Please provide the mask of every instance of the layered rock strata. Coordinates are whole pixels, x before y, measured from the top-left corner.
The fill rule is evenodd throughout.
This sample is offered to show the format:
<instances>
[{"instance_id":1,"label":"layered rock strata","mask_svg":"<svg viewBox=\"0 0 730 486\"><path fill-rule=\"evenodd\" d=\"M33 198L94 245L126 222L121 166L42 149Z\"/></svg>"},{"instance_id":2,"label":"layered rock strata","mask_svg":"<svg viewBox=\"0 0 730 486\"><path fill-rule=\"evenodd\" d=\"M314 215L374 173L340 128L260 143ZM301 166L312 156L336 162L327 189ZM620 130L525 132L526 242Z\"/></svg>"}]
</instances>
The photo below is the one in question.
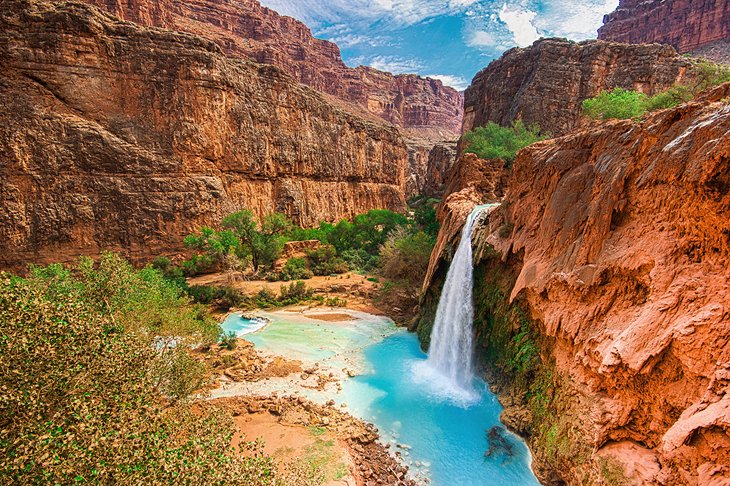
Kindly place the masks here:
<instances>
[{"instance_id":1,"label":"layered rock strata","mask_svg":"<svg viewBox=\"0 0 730 486\"><path fill-rule=\"evenodd\" d=\"M503 206L475 231L476 250L475 291L477 340L488 370L506 408L504 419L511 427L527 436L534 453L536 470L546 484L725 484L730 478L730 266L730 87L727 83L697 101L651 115L642 122L620 121L534 145L518 153ZM432 300L447 265L439 264L429 292ZM448 242L458 225L445 224L438 240Z\"/></svg>"},{"instance_id":2,"label":"layered rock strata","mask_svg":"<svg viewBox=\"0 0 730 486\"><path fill-rule=\"evenodd\" d=\"M598 31L598 39L635 44L657 43L671 45L681 53L697 53L714 60L725 62L730 61L730 3L726 1L711 0L621 0L616 10L604 17L604 24Z\"/></svg>"},{"instance_id":3,"label":"layered rock strata","mask_svg":"<svg viewBox=\"0 0 730 486\"><path fill-rule=\"evenodd\" d=\"M28 262L62 261L103 250L117 250L136 260L181 250L184 235L205 224L214 224L226 213L246 207L260 215L274 211L284 211L302 226L351 216L373 208L403 209L407 150L396 128L370 122L333 106L325 96L303 86L277 68L230 59L212 42L192 35L146 28L117 20L86 4L5 0L0 18L0 186L3 202L0 217L0 268L17 267ZM145 15L152 17L163 15L152 2Z\"/></svg>"},{"instance_id":4,"label":"layered rock strata","mask_svg":"<svg viewBox=\"0 0 730 486\"><path fill-rule=\"evenodd\" d=\"M508 51L500 58L478 73L465 93L464 133L491 121L505 126L521 118L527 125L536 124L552 136L565 135L580 125L582 102L602 91L619 87L636 90L648 94L662 91L691 76L692 62L679 55L670 46L650 45L630 45L597 41L573 42L561 39L541 39L528 48L515 48Z\"/></svg>"},{"instance_id":5,"label":"layered rock strata","mask_svg":"<svg viewBox=\"0 0 730 486\"><path fill-rule=\"evenodd\" d=\"M347 102L352 103L380 118L407 129L414 134L438 140L459 134L461 124L463 99L460 93L437 80L413 75L394 75L368 67L351 68L345 65L336 44L313 37L310 29L301 22L264 7L256 0L163 0L156 2L145 0L84 0L102 8L120 18L145 25L192 33L213 41L230 55L277 66L292 75L302 83Z\"/></svg>"}]
</instances>

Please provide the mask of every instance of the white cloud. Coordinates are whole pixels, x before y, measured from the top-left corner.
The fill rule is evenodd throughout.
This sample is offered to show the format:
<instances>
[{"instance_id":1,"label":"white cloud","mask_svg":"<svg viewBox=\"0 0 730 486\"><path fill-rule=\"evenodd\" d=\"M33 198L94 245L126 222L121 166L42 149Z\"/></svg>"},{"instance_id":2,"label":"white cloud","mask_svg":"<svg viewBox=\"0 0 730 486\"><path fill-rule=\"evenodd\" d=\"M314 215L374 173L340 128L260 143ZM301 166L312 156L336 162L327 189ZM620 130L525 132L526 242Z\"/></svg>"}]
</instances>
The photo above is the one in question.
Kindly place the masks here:
<instances>
[{"instance_id":1,"label":"white cloud","mask_svg":"<svg viewBox=\"0 0 730 486\"><path fill-rule=\"evenodd\" d=\"M422 69L424 66L421 62L415 59L408 59L396 56L375 56L369 61L368 65L376 69L396 74L415 73Z\"/></svg>"},{"instance_id":2,"label":"white cloud","mask_svg":"<svg viewBox=\"0 0 730 486\"><path fill-rule=\"evenodd\" d=\"M468 46L475 47L491 47L499 45L500 41L496 38L494 34L483 30L477 30L470 33L467 37L466 42Z\"/></svg>"},{"instance_id":3,"label":"white cloud","mask_svg":"<svg viewBox=\"0 0 730 486\"><path fill-rule=\"evenodd\" d=\"M469 82L465 78L457 76L449 75L433 74L429 74L424 77L440 80L444 85L452 87L460 91L465 90L469 86Z\"/></svg>"},{"instance_id":4,"label":"white cloud","mask_svg":"<svg viewBox=\"0 0 730 486\"><path fill-rule=\"evenodd\" d=\"M566 2L559 0L545 1L544 11L533 21L537 28L548 32L553 36L565 37L572 40L583 40L597 37L597 28L602 24L603 15L612 11L618 6L618 0L585 0L578 2Z\"/></svg>"},{"instance_id":5,"label":"white cloud","mask_svg":"<svg viewBox=\"0 0 730 486\"><path fill-rule=\"evenodd\" d=\"M530 10L505 4L499 12L499 19L507 25L507 27L512 33L515 43L522 48L528 46L541 37L534 23L537 13Z\"/></svg>"}]
</instances>

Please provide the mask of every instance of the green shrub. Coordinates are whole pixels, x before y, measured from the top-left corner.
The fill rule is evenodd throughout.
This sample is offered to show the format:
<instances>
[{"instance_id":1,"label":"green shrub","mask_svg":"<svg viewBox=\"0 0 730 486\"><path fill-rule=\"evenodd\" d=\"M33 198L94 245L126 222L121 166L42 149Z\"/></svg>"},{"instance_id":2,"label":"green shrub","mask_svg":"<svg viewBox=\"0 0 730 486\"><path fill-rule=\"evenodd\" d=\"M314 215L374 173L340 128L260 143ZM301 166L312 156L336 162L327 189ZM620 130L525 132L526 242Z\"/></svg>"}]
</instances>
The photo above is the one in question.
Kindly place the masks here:
<instances>
[{"instance_id":1,"label":"green shrub","mask_svg":"<svg viewBox=\"0 0 730 486\"><path fill-rule=\"evenodd\" d=\"M228 333L223 333L221 337L220 344L224 348L229 350L233 350L236 348L238 339L236 333L232 331L226 332Z\"/></svg>"},{"instance_id":2,"label":"green shrub","mask_svg":"<svg viewBox=\"0 0 730 486\"><path fill-rule=\"evenodd\" d=\"M241 292L231 287L222 287L214 286L196 285L188 288L187 292L195 302L205 305L216 305L223 310L227 310L234 307L239 307L244 303L245 299Z\"/></svg>"},{"instance_id":3,"label":"green shrub","mask_svg":"<svg viewBox=\"0 0 730 486\"><path fill-rule=\"evenodd\" d=\"M326 298L323 303L327 306L332 307L346 307L347 305L347 300L337 297L334 297L330 298Z\"/></svg>"},{"instance_id":4,"label":"green shrub","mask_svg":"<svg viewBox=\"0 0 730 486\"><path fill-rule=\"evenodd\" d=\"M338 257L334 246L330 245L323 245L316 249L306 252L311 271L316 275L322 276L345 273L349 270L349 265L343 259Z\"/></svg>"},{"instance_id":5,"label":"green shrub","mask_svg":"<svg viewBox=\"0 0 730 486\"><path fill-rule=\"evenodd\" d=\"M468 144L465 152L474 154L483 159L500 159L509 163L515 159L517 152L521 149L545 138L537 126L526 127L521 120L516 120L511 127L503 127L493 122L489 122L486 127L479 127L472 131L465 134L464 138Z\"/></svg>"},{"instance_id":6,"label":"green shrub","mask_svg":"<svg viewBox=\"0 0 730 486\"><path fill-rule=\"evenodd\" d=\"M297 257L288 259L283 269L278 275L278 279L283 281L296 280L304 280L312 278L314 274L308 267L307 259L303 258L295 258Z\"/></svg>"},{"instance_id":7,"label":"green shrub","mask_svg":"<svg viewBox=\"0 0 730 486\"><path fill-rule=\"evenodd\" d=\"M610 91L603 91L596 97L584 100L582 104L584 114L590 118L598 120L619 119L627 119L636 118L644 114L647 110L648 98L645 94L634 91L621 88L616 88Z\"/></svg>"},{"instance_id":8,"label":"green shrub","mask_svg":"<svg viewBox=\"0 0 730 486\"><path fill-rule=\"evenodd\" d=\"M303 301L310 299L314 292L309 288L306 285L303 281L295 281L297 282L292 282L288 285L281 285L280 292L279 304L284 306L297 304Z\"/></svg>"},{"instance_id":9,"label":"green shrub","mask_svg":"<svg viewBox=\"0 0 730 486\"><path fill-rule=\"evenodd\" d=\"M419 287L426 273L434 243L434 239L422 231L420 231L412 235L402 232L394 232L381 249L381 273L384 277L408 283L412 286Z\"/></svg>"},{"instance_id":10,"label":"green shrub","mask_svg":"<svg viewBox=\"0 0 730 486\"><path fill-rule=\"evenodd\" d=\"M275 462L263 454L260 445L243 442L241 454L233 451L230 442L234 429L231 417L206 405L194 413L185 400L202 381L201 366L186 352L190 344L202 341L213 330L217 336L221 329L200 317L205 315L155 269L135 270L116 255L106 254L96 263L83 258L73 267L54 266L34 268L27 279L0 273L0 390L0 476L12 484L68 484L79 482L102 484L222 484L231 479L253 485L273 484Z\"/></svg>"},{"instance_id":11,"label":"green shrub","mask_svg":"<svg viewBox=\"0 0 730 486\"><path fill-rule=\"evenodd\" d=\"M257 307L267 308L278 305L278 300L276 294L268 288L263 288L255 295L255 303Z\"/></svg>"}]
</instances>

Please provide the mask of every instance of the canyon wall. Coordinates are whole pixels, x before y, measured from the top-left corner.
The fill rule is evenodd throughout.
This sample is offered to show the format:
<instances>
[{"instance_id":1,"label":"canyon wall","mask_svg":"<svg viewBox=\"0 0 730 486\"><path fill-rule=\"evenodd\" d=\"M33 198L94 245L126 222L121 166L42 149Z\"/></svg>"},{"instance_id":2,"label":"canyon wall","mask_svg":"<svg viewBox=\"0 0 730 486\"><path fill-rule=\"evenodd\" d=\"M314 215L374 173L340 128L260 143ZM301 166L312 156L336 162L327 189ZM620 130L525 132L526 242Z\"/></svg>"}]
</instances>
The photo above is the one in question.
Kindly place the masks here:
<instances>
[{"instance_id":1,"label":"canyon wall","mask_svg":"<svg viewBox=\"0 0 730 486\"><path fill-rule=\"evenodd\" d=\"M730 2L719 0L621 0L617 9L604 17L604 24L598 31L598 39L634 44L651 43L669 44L682 53L693 53L721 62L730 63Z\"/></svg>"},{"instance_id":2,"label":"canyon wall","mask_svg":"<svg viewBox=\"0 0 730 486\"><path fill-rule=\"evenodd\" d=\"M270 9L261 6L257 0L86 0L121 18L146 25L193 33L215 42L229 55L277 66L294 76L302 83L349 103L353 103L373 115L404 128L411 134L439 140L459 135L463 110L463 99L460 93L437 80L413 75L395 75L367 67L351 68L345 65L336 44L313 37L309 27L290 17L282 16Z\"/></svg>"},{"instance_id":3,"label":"canyon wall","mask_svg":"<svg viewBox=\"0 0 730 486\"><path fill-rule=\"evenodd\" d=\"M730 477L730 263L730 83L686 105L652 114L642 122L617 121L531 146L518 153L503 204L475 232L475 333L490 382L496 388L505 407L503 421L528 438L535 457L534 469L546 484L726 484ZM448 196L441 215L460 212L460 224L444 224L438 239L446 259L467 213L476 202L451 201ZM428 336L429 318L448 264L434 260L434 274L424 300L418 335ZM473 183L450 188L456 194L473 191Z\"/></svg>"},{"instance_id":4,"label":"canyon wall","mask_svg":"<svg viewBox=\"0 0 730 486\"><path fill-rule=\"evenodd\" d=\"M670 46L650 45L630 45L597 41L573 42L561 39L541 39L528 48L515 48L508 51L500 58L478 73L465 93L464 133L492 121L502 125L508 125L520 118L528 125L536 124L554 136L564 135L579 126L582 101L603 91L617 87L636 90L649 94L664 90L691 76L692 63L678 54Z\"/></svg>"},{"instance_id":5,"label":"canyon wall","mask_svg":"<svg viewBox=\"0 0 730 486\"><path fill-rule=\"evenodd\" d=\"M136 260L181 250L183 236L204 224L214 224L226 213L246 207L259 214L283 210L302 226L354 215L373 208L403 209L407 149L396 127L367 121L331 104L329 98L301 84L277 68L228 58L215 43L192 35L148 28L117 20L86 4L4 0L0 18L0 185L3 209L0 218L0 268L17 268L28 262L66 261L80 254L95 254L102 250L117 250ZM165 16L153 1L143 15L153 18Z\"/></svg>"}]
</instances>

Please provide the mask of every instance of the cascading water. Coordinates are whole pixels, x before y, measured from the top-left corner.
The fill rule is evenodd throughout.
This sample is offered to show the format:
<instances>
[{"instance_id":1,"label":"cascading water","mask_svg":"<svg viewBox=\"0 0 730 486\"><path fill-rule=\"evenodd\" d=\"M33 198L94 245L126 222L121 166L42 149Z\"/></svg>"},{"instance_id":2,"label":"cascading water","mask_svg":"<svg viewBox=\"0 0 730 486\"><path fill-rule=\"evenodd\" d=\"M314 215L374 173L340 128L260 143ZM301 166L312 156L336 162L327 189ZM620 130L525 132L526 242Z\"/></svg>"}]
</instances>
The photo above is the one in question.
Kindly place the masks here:
<instances>
[{"instance_id":1,"label":"cascading water","mask_svg":"<svg viewBox=\"0 0 730 486\"><path fill-rule=\"evenodd\" d=\"M473 307L473 262L471 238L475 223L482 212L497 205L485 205L476 207L469 216L463 229L461 239L449 269L438 306L432 334L428 358L424 365L437 373L439 377L430 376L429 381L444 377L449 382L444 387L449 395L465 395L468 399L472 388L473 375L472 364L473 344L472 329L474 316Z\"/></svg>"}]
</instances>

